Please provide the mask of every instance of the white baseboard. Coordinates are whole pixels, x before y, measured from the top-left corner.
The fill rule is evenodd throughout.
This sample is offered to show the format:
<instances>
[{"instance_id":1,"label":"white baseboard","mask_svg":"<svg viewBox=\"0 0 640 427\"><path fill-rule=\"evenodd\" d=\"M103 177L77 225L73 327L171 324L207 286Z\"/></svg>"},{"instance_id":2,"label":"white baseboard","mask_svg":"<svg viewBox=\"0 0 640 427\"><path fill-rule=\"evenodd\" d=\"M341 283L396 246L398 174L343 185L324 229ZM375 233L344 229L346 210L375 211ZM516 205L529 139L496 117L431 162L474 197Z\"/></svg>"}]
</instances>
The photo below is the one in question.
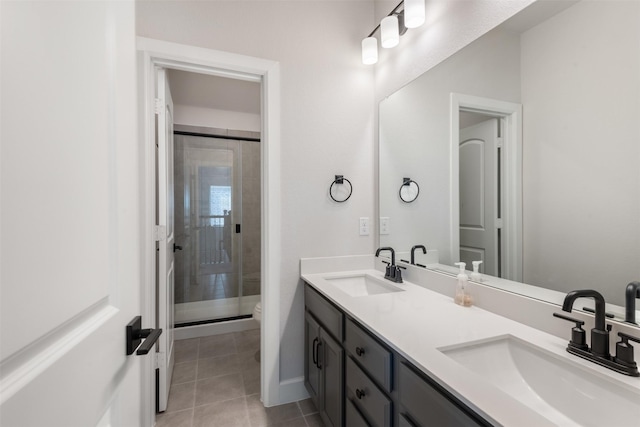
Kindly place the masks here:
<instances>
[{"instance_id":1,"label":"white baseboard","mask_svg":"<svg viewBox=\"0 0 640 427\"><path fill-rule=\"evenodd\" d=\"M174 339L179 340L203 337L234 332L238 332L260 328L260 324L252 318L243 319L200 325L176 328L174 330Z\"/></svg>"}]
</instances>

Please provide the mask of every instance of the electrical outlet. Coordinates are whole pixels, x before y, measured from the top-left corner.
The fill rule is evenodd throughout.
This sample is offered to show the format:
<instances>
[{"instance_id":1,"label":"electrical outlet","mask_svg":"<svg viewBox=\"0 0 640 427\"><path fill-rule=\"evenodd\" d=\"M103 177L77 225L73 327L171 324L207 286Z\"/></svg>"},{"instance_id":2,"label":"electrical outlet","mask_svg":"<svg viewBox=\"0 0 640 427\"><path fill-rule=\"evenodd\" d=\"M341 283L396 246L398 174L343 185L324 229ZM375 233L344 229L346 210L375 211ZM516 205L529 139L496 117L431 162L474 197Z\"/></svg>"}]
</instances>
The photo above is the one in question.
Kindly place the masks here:
<instances>
[{"instance_id":1,"label":"electrical outlet","mask_svg":"<svg viewBox=\"0 0 640 427\"><path fill-rule=\"evenodd\" d=\"M365 236L369 235L369 218L367 217L360 217L359 224L359 233L361 236Z\"/></svg>"},{"instance_id":2,"label":"electrical outlet","mask_svg":"<svg viewBox=\"0 0 640 427\"><path fill-rule=\"evenodd\" d=\"M388 217L380 217L380 234L382 235L386 235L390 234L390 218Z\"/></svg>"}]
</instances>

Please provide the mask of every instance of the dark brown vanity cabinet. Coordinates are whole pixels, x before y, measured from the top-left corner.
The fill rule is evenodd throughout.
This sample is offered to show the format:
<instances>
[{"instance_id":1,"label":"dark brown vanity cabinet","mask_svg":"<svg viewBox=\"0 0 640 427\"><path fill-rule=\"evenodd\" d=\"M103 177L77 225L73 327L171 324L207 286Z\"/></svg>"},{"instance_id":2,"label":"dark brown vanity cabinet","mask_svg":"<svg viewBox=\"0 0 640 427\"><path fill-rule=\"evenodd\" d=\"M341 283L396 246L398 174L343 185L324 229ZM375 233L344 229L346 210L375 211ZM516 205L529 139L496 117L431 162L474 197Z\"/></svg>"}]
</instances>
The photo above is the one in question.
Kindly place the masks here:
<instances>
[{"instance_id":1,"label":"dark brown vanity cabinet","mask_svg":"<svg viewBox=\"0 0 640 427\"><path fill-rule=\"evenodd\" d=\"M491 425L467 407L442 387L385 344L305 283L305 384L327 426L370 427L487 426Z\"/></svg>"}]
</instances>

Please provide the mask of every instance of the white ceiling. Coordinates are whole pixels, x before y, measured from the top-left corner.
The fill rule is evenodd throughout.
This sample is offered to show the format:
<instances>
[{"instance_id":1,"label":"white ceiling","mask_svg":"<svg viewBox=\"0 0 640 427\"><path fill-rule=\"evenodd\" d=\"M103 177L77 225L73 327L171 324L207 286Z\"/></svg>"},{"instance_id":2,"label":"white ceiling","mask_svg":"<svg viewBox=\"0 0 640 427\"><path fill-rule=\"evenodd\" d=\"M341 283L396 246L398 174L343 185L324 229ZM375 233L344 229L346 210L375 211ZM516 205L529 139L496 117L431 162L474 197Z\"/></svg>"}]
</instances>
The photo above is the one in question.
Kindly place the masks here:
<instances>
[{"instance_id":1,"label":"white ceiling","mask_svg":"<svg viewBox=\"0 0 640 427\"><path fill-rule=\"evenodd\" d=\"M260 83L252 82L170 69L168 72L172 98L175 104L230 111L254 114L260 114Z\"/></svg>"}]
</instances>

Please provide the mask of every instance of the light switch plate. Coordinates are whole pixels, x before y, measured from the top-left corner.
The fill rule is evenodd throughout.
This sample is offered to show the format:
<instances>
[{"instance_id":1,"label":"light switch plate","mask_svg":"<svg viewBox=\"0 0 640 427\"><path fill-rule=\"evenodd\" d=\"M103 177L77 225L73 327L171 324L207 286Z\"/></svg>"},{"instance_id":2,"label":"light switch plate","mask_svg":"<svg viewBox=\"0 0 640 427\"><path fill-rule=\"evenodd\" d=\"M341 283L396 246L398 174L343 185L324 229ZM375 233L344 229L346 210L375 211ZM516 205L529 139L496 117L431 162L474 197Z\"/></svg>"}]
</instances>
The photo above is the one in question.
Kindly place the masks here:
<instances>
[{"instance_id":1,"label":"light switch plate","mask_svg":"<svg viewBox=\"0 0 640 427\"><path fill-rule=\"evenodd\" d=\"M388 217L380 217L380 234L382 235L386 235L390 234L390 218Z\"/></svg>"},{"instance_id":2,"label":"light switch plate","mask_svg":"<svg viewBox=\"0 0 640 427\"><path fill-rule=\"evenodd\" d=\"M359 222L359 234L362 236L366 236L370 234L369 231L369 218L367 217L360 217Z\"/></svg>"}]
</instances>

